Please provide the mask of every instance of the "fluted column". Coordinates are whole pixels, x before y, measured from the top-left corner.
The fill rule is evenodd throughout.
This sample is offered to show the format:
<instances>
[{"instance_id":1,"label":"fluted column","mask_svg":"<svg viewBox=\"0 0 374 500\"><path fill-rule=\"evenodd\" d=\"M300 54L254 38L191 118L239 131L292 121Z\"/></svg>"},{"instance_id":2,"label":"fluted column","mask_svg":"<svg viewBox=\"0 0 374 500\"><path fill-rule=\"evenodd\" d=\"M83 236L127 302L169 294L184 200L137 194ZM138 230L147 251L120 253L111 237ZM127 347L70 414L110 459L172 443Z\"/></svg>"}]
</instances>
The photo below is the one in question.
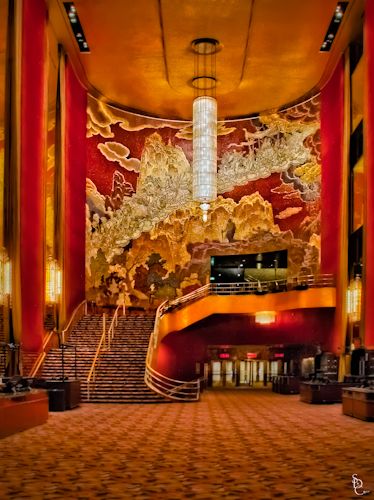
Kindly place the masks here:
<instances>
[{"instance_id":1,"label":"fluted column","mask_svg":"<svg viewBox=\"0 0 374 500\"><path fill-rule=\"evenodd\" d=\"M365 347L374 349L374 309L373 305L374 289L374 146L373 142L374 132L374 6L372 0L366 0L364 23L364 52L366 59L365 90L364 113L364 138L365 194L364 243L363 309L362 327Z\"/></svg>"},{"instance_id":2,"label":"fluted column","mask_svg":"<svg viewBox=\"0 0 374 500\"><path fill-rule=\"evenodd\" d=\"M341 59L330 79L321 92L321 145L322 167L321 208L321 273L333 273L336 277L336 290L337 298L334 325L324 348L339 354L343 353L345 334L345 323L344 318L345 310L346 258L344 248L347 244L346 239L347 210L346 203L347 188L346 183L346 163L345 149L346 145L344 139L345 134L344 117L345 102L344 97L344 60Z\"/></svg>"}]
</instances>

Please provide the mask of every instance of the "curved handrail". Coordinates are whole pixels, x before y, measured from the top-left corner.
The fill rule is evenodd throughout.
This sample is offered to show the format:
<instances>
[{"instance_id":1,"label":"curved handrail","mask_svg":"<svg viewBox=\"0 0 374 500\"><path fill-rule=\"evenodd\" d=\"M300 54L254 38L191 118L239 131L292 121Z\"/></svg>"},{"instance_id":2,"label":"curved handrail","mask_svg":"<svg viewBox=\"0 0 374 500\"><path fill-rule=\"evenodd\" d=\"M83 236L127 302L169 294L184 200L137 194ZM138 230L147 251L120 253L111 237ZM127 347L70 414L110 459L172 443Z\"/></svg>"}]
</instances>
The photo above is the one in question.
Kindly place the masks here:
<instances>
[{"instance_id":1,"label":"curved handrail","mask_svg":"<svg viewBox=\"0 0 374 500\"><path fill-rule=\"evenodd\" d=\"M184 381L170 378L165 376L158 372L151 366L153 358L158 342L158 331L160 318L166 311L167 305L166 307L167 301L164 301L157 309L155 320L154 329L150 337L146 360L146 366L144 379L147 386L155 392L169 399L179 401L197 401L200 396L200 380Z\"/></svg>"},{"instance_id":2,"label":"curved handrail","mask_svg":"<svg viewBox=\"0 0 374 500\"><path fill-rule=\"evenodd\" d=\"M210 283L181 297L170 301L166 307L164 313L173 309L182 307L203 297L210 295L237 295L263 293L283 291L288 291L306 288L321 287L330 287L335 286L335 279L333 274L322 274L320 275L300 275L293 278L264 281L249 281L233 283Z\"/></svg>"},{"instance_id":3,"label":"curved handrail","mask_svg":"<svg viewBox=\"0 0 374 500\"><path fill-rule=\"evenodd\" d=\"M169 302L165 300L158 308L156 314L154 329L150 337L146 361L146 367L144 380L148 387L159 394L169 399L183 401L195 401L199 399L200 393L200 380L184 381L169 378L156 371L152 366L153 357L158 344L158 336L159 324L161 316L166 313L177 308L183 307L192 302L209 295L214 295L259 294L271 292L286 291L309 288L310 287L331 287L335 285L335 279L333 275L329 274L324 274L320 275L301 275L293 278L268 281L253 281L238 283L217 284L211 283L207 284L192 292Z\"/></svg>"},{"instance_id":4,"label":"curved handrail","mask_svg":"<svg viewBox=\"0 0 374 500\"><path fill-rule=\"evenodd\" d=\"M105 321L106 314L104 312L103 317L103 332L97 347L86 382L87 382L87 400L89 400L90 396L91 382L95 382L97 363L99 356L103 350L109 350L111 341L114 336L114 328L118 323L118 312L120 307L124 307L122 305L118 305L113 316L108 332L106 332Z\"/></svg>"},{"instance_id":5,"label":"curved handrail","mask_svg":"<svg viewBox=\"0 0 374 500\"><path fill-rule=\"evenodd\" d=\"M83 300L74 310L67 325L61 332L61 344L65 344L67 340L68 334L70 335L72 329L75 325L82 317L84 315L87 315L87 301ZM83 307L83 314L81 310Z\"/></svg>"},{"instance_id":6,"label":"curved handrail","mask_svg":"<svg viewBox=\"0 0 374 500\"><path fill-rule=\"evenodd\" d=\"M113 340L114 334L114 330L115 328L118 324L118 317L119 309L123 307L124 314L125 316L125 311L124 306L120 305L118 305L114 313L110 326L108 330L108 336L107 343L108 349L110 349L110 345L112 340Z\"/></svg>"},{"instance_id":7,"label":"curved handrail","mask_svg":"<svg viewBox=\"0 0 374 500\"><path fill-rule=\"evenodd\" d=\"M64 344L68 334L70 335L71 331L75 325L81 318L84 315L87 314L87 301L83 300L80 304L77 305L73 312L67 325L61 332L61 340L60 344ZM33 365L28 376L31 377L35 377L37 374L45 359L47 354L46 350L51 341L54 334L59 332L53 330L44 337L42 349ZM83 307L83 314L81 310ZM80 315L77 314L80 313Z\"/></svg>"}]
</instances>

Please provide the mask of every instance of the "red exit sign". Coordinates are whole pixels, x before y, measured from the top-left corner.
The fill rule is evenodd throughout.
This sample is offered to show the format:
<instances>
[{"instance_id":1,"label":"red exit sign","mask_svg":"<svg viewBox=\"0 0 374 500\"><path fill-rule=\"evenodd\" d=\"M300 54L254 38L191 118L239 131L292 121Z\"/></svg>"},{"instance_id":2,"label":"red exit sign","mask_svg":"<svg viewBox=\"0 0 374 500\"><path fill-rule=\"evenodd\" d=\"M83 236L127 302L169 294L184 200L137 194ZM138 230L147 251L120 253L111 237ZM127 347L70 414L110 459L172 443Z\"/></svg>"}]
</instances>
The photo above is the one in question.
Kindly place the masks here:
<instances>
[{"instance_id":1,"label":"red exit sign","mask_svg":"<svg viewBox=\"0 0 374 500\"><path fill-rule=\"evenodd\" d=\"M219 356L220 359L226 359L230 358L230 354L228 353L220 353Z\"/></svg>"},{"instance_id":2,"label":"red exit sign","mask_svg":"<svg viewBox=\"0 0 374 500\"><path fill-rule=\"evenodd\" d=\"M284 353L275 353L274 356L274 358L284 358Z\"/></svg>"},{"instance_id":3,"label":"red exit sign","mask_svg":"<svg viewBox=\"0 0 374 500\"><path fill-rule=\"evenodd\" d=\"M247 359L256 359L257 357L257 353L248 352L246 353Z\"/></svg>"}]
</instances>

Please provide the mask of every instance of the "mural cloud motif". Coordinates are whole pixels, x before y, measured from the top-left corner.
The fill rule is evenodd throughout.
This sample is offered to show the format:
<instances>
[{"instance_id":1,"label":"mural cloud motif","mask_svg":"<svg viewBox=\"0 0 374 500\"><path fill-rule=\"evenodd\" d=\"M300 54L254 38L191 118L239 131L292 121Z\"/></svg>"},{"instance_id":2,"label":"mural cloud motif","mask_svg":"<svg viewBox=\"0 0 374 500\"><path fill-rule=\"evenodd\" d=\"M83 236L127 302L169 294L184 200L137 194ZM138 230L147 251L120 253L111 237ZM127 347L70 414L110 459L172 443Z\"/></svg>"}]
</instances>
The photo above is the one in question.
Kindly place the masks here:
<instances>
[{"instance_id":1,"label":"mural cloud motif","mask_svg":"<svg viewBox=\"0 0 374 500\"><path fill-rule=\"evenodd\" d=\"M105 215L106 211L105 204L105 197L99 193L95 185L91 180L87 178L86 181L86 198L87 204L90 210L95 213L99 214L101 216Z\"/></svg>"},{"instance_id":2,"label":"mural cloud motif","mask_svg":"<svg viewBox=\"0 0 374 500\"><path fill-rule=\"evenodd\" d=\"M87 138L97 135L101 135L103 137L108 138L115 137L111 129L111 124L117 123L120 119L113 116L108 107L102 102L93 98L89 98L89 104L87 110Z\"/></svg>"},{"instance_id":3,"label":"mural cloud motif","mask_svg":"<svg viewBox=\"0 0 374 500\"><path fill-rule=\"evenodd\" d=\"M301 197L299 191L295 190L291 184L287 184L283 183L281 185L276 187L276 188L271 189L271 192L277 194L283 195L284 199L300 199L301 201Z\"/></svg>"},{"instance_id":4,"label":"mural cloud motif","mask_svg":"<svg viewBox=\"0 0 374 500\"><path fill-rule=\"evenodd\" d=\"M179 132L176 133L176 137L180 139L183 139L192 141L193 137L193 131L192 122L186 125L182 128L180 128ZM236 127L227 127L224 122L218 122L217 125L217 136L222 136L230 134L236 130Z\"/></svg>"},{"instance_id":5,"label":"mural cloud motif","mask_svg":"<svg viewBox=\"0 0 374 500\"><path fill-rule=\"evenodd\" d=\"M297 214L298 213L303 210L303 207L288 207L277 215L274 217L280 219L285 219Z\"/></svg>"},{"instance_id":6,"label":"mural cloud motif","mask_svg":"<svg viewBox=\"0 0 374 500\"><path fill-rule=\"evenodd\" d=\"M140 170L140 160L133 158L128 158L130 151L126 146L117 142L112 142L108 141L108 142L98 144L98 148L101 152L109 161L113 161L118 162L120 166L128 170L133 171L138 173Z\"/></svg>"},{"instance_id":7,"label":"mural cloud motif","mask_svg":"<svg viewBox=\"0 0 374 500\"><path fill-rule=\"evenodd\" d=\"M118 125L124 130L133 132L136 131L140 131L144 129L154 129L169 128L180 129L181 126L183 126L183 122L167 122L157 123L155 119L148 118L149 122L145 121L143 116L142 118L142 122L135 120L135 123L130 124L129 121L123 121Z\"/></svg>"}]
</instances>

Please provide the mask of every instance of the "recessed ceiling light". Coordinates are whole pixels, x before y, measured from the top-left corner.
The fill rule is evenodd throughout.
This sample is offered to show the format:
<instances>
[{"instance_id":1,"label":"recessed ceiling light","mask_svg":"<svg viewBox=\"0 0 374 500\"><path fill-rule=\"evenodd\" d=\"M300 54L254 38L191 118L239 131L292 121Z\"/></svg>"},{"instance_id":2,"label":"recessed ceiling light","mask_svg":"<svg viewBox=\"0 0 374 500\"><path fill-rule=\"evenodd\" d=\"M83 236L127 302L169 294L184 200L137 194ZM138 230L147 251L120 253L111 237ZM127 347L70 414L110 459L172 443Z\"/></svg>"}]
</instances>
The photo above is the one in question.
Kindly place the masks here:
<instances>
[{"instance_id":1,"label":"recessed ceiling light","mask_svg":"<svg viewBox=\"0 0 374 500\"><path fill-rule=\"evenodd\" d=\"M90 52L88 44L86 40L77 12L73 2L64 2L64 7L66 12L73 32L76 40L78 44L80 52L86 53Z\"/></svg>"},{"instance_id":2,"label":"recessed ceiling light","mask_svg":"<svg viewBox=\"0 0 374 500\"><path fill-rule=\"evenodd\" d=\"M323 42L320 49L320 52L328 52L331 48L333 41L335 40L336 34L342 21L343 17L348 5L348 1L341 1L343 2L338 2L327 31Z\"/></svg>"}]
</instances>

